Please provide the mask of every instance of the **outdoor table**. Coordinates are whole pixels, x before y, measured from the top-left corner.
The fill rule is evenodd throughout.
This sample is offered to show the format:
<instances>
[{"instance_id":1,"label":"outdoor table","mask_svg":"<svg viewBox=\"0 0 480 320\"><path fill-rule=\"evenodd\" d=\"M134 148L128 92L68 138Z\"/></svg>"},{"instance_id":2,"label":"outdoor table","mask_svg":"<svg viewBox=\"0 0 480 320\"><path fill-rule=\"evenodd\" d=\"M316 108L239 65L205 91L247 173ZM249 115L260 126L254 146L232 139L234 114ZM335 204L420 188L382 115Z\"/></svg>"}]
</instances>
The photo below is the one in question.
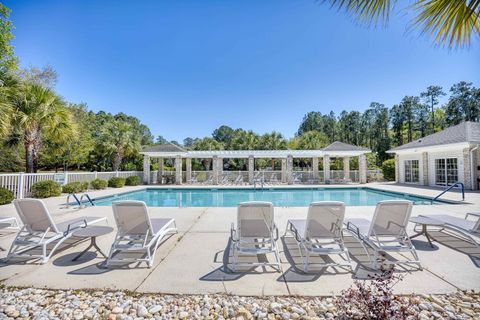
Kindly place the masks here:
<instances>
[{"instance_id":1,"label":"outdoor table","mask_svg":"<svg viewBox=\"0 0 480 320\"><path fill-rule=\"evenodd\" d=\"M77 260L91 248L94 247L103 257L107 258L107 257L96 244L96 237L104 235L111 233L114 229L108 226L86 226L88 227L78 229L73 232L73 236L78 237L86 238L90 238L90 245L83 251L71 260L73 261Z\"/></svg>"},{"instance_id":2,"label":"outdoor table","mask_svg":"<svg viewBox=\"0 0 480 320\"><path fill-rule=\"evenodd\" d=\"M422 235L424 235L427 239L431 247L433 248L432 240L436 240L428 233L427 228L428 225L442 227L444 223L440 221L427 217L422 216L418 216L416 217L411 217L409 221L416 224L417 225L421 225L422 227L421 231L410 237L408 238L412 239Z\"/></svg>"}]
</instances>

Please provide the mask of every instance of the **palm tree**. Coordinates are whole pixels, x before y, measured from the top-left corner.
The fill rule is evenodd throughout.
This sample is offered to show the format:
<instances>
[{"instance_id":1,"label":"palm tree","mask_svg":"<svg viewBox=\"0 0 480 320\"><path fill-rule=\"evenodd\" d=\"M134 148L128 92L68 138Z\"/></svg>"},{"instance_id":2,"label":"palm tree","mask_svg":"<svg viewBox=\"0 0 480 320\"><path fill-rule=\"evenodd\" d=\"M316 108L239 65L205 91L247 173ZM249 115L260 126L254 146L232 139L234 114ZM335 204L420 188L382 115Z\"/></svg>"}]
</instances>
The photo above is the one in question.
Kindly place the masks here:
<instances>
[{"instance_id":1,"label":"palm tree","mask_svg":"<svg viewBox=\"0 0 480 320\"><path fill-rule=\"evenodd\" d=\"M102 130L100 139L101 143L101 148L106 156L112 158L112 166L114 171L118 171L122 162L125 157L140 150L140 141L135 136L133 128L132 130L132 125L127 122L119 120L114 120L114 121L107 123Z\"/></svg>"},{"instance_id":2,"label":"palm tree","mask_svg":"<svg viewBox=\"0 0 480 320\"><path fill-rule=\"evenodd\" d=\"M308 131L303 134L296 139L298 139L297 144L296 143L298 149L311 150L317 150L322 148L326 146L328 142L328 139L326 135L318 131L314 130L310 131Z\"/></svg>"},{"instance_id":3,"label":"palm tree","mask_svg":"<svg viewBox=\"0 0 480 320\"><path fill-rule=\"evenodd\" d=\"M414 0L411 4L402 9L405 11L410 11L415 14L410 27L419 29L421 34L425 34L433 37L436 45L446 45L451 48L458 46L468 46L472 38L480 35L480 0ZM369 24L380 24L388 22L389 17L396 8L397 0L327 0L334 7L345 10L350 14L356 17L362 22Z\"/></svg>"},{"instance_id":4,"label":"palm tree","mask_svg":"<svg viewBox=\"0 0 480 320\"><path fill-rule=\"evenodd\" d=\"M206 138L196 140L193 145L193 150L223 150L224 148L223 144L214 139L209 137L204 137ZM203 163L206 171L208 171L210 167L212 159L204 159Z\"/></svg>"},{"instance_id":5,"label":"palm tree","mask_svg":"<svg viewBox=\"0 0 480 320\"><path fill-rule=\"evenodd\" d=\"M287 148L287 143L282 134L278 132L274 131L273 132L264 134L261 138L261 148L267 150L283 150ZM272 170L275 170L275 159L273 158L272 157L271 162Z\"/></svg>"},{"instance_id":6,"label":"palm tree","mask_svg":"<svg viewBox=\"0 0 480 320\"><path fill-rule=\"evenodd\" d=\"M26 171L30 173L37 172L38 166L38 155L43 142L44 137L48 136L48 140L65 142L72 137L74 130L74 125L70 113L65 106L63 101L51 90L35 84L22 83L16 95L10 97L9 103L11 108L10 125L11 130L8 139L11 143L16 143L22 140L24 145L26 162Z\"/></svg>"},{"instance_id":7,"label":"palm tree","mask_svg":"<svg viewBox=\"0 0 480 320\"><path fill-rule=\"evenodd\" d=\"M7 136L10 131L11 125L12 108L12 104L15 95L18 91L18 80L9 73L4 71L0 71L0 115L1 113L0 122L0 138Z\"/></svg>"}]
</instances>

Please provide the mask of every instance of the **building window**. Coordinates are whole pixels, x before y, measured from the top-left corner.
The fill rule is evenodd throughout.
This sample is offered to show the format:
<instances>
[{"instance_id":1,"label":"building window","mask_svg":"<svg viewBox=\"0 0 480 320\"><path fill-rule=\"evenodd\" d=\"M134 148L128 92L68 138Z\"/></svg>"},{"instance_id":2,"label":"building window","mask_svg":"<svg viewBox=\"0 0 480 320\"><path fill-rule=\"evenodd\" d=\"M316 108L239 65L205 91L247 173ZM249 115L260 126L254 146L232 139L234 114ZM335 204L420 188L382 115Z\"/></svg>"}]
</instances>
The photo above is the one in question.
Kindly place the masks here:
<instances>
[{"instance_id":1,"label":"building window","mask_svg":"<svg viewBox=\"0 0 480 320\"><path fill-rule=\"evenodd\" d=\"M419 183L419 161L417 160L406 160L404 161L405 171L405 182L408 183Z\"/></svg>"},{"instance_id":2,"label":"building window","mask_svg":"<svg viewBox=\"0 0 480 320\"><path fill-rule=\"evenodd\" d=\"M457 158L444 158L440 159L435 159L435 175L436 179L435 181L436 185L450 185L458 181L458 167Z\"/></svg>"}]
</instances>

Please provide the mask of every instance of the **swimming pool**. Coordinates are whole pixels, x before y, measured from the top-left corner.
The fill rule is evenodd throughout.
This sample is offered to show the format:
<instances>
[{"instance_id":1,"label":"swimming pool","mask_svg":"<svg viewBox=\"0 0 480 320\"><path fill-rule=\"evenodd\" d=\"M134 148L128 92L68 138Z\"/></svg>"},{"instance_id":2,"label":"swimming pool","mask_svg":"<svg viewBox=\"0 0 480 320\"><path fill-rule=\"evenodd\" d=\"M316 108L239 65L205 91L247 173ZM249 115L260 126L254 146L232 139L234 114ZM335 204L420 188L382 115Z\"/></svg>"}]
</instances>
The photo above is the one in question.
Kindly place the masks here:
<instances>
[{"instance_id":1,"label":"swimming pool","mask_svg":"<svg viewBox=\"0 0 480 320\"><path fill-rule=\"evenodd\" d=\"M148 188L133 192L125 193L107 197L94 199L95 206L110 206L113 201L126 200L138 200L146 202L147 206L156 207L236 207L240 202L251 201L269 201L278 207L304 207L315 201L342 201L348 206L372 206L383 200L406 199L412 201L416 204L432 204L429 198L399 193L383 191L364 187L342 188L323 188L292 188L246 189L194 189L174 188L170 189ZM443 202L434 202L438 204Z\"/></svg>"}]
</instances>

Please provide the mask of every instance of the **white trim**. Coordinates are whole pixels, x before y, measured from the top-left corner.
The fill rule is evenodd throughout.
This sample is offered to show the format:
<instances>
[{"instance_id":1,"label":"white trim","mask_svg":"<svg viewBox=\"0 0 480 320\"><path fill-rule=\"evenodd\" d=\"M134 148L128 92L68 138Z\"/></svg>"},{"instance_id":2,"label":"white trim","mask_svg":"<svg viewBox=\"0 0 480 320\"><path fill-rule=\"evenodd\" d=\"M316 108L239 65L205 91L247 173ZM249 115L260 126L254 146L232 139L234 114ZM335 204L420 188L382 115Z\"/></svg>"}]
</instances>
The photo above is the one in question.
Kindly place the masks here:
<instances>
[{"instance_id":1,"label":"white trim","mask_svg":"<svg viewBox=\"0 0 480 320\"><path fill-rule=\"evenodd\" d=\"M405 154L417 153L433 151L437 152L438 151L448 151L452 149L453 148L461 148L461 149L469 147L472 144L468 142L460 142L462 143L457 143L445 144L429 146L421 147L417 147L419 148L414 147L406 149L398 150L390 150L386 152L389 153L402 155Z\"/></svg>"},{"instance_id":2,"label":"white trim","mask_svg":"<svg viewBox=\"0 0 480 320\"><path fill-rule=\"evenodd\" d=\"M172 152L140 152L140 154L151 157L162 157L164 158L181 156L183 158L211 158L215 157L224 158L248 158L252 156L255 158L286 158L289 156L296 158L302 158L323 157L327 156L334 157L359 156L366 153L370 153L372 150L333 151L313 150L207 150L203 151Z\"/></svg>"}]
</instances>

